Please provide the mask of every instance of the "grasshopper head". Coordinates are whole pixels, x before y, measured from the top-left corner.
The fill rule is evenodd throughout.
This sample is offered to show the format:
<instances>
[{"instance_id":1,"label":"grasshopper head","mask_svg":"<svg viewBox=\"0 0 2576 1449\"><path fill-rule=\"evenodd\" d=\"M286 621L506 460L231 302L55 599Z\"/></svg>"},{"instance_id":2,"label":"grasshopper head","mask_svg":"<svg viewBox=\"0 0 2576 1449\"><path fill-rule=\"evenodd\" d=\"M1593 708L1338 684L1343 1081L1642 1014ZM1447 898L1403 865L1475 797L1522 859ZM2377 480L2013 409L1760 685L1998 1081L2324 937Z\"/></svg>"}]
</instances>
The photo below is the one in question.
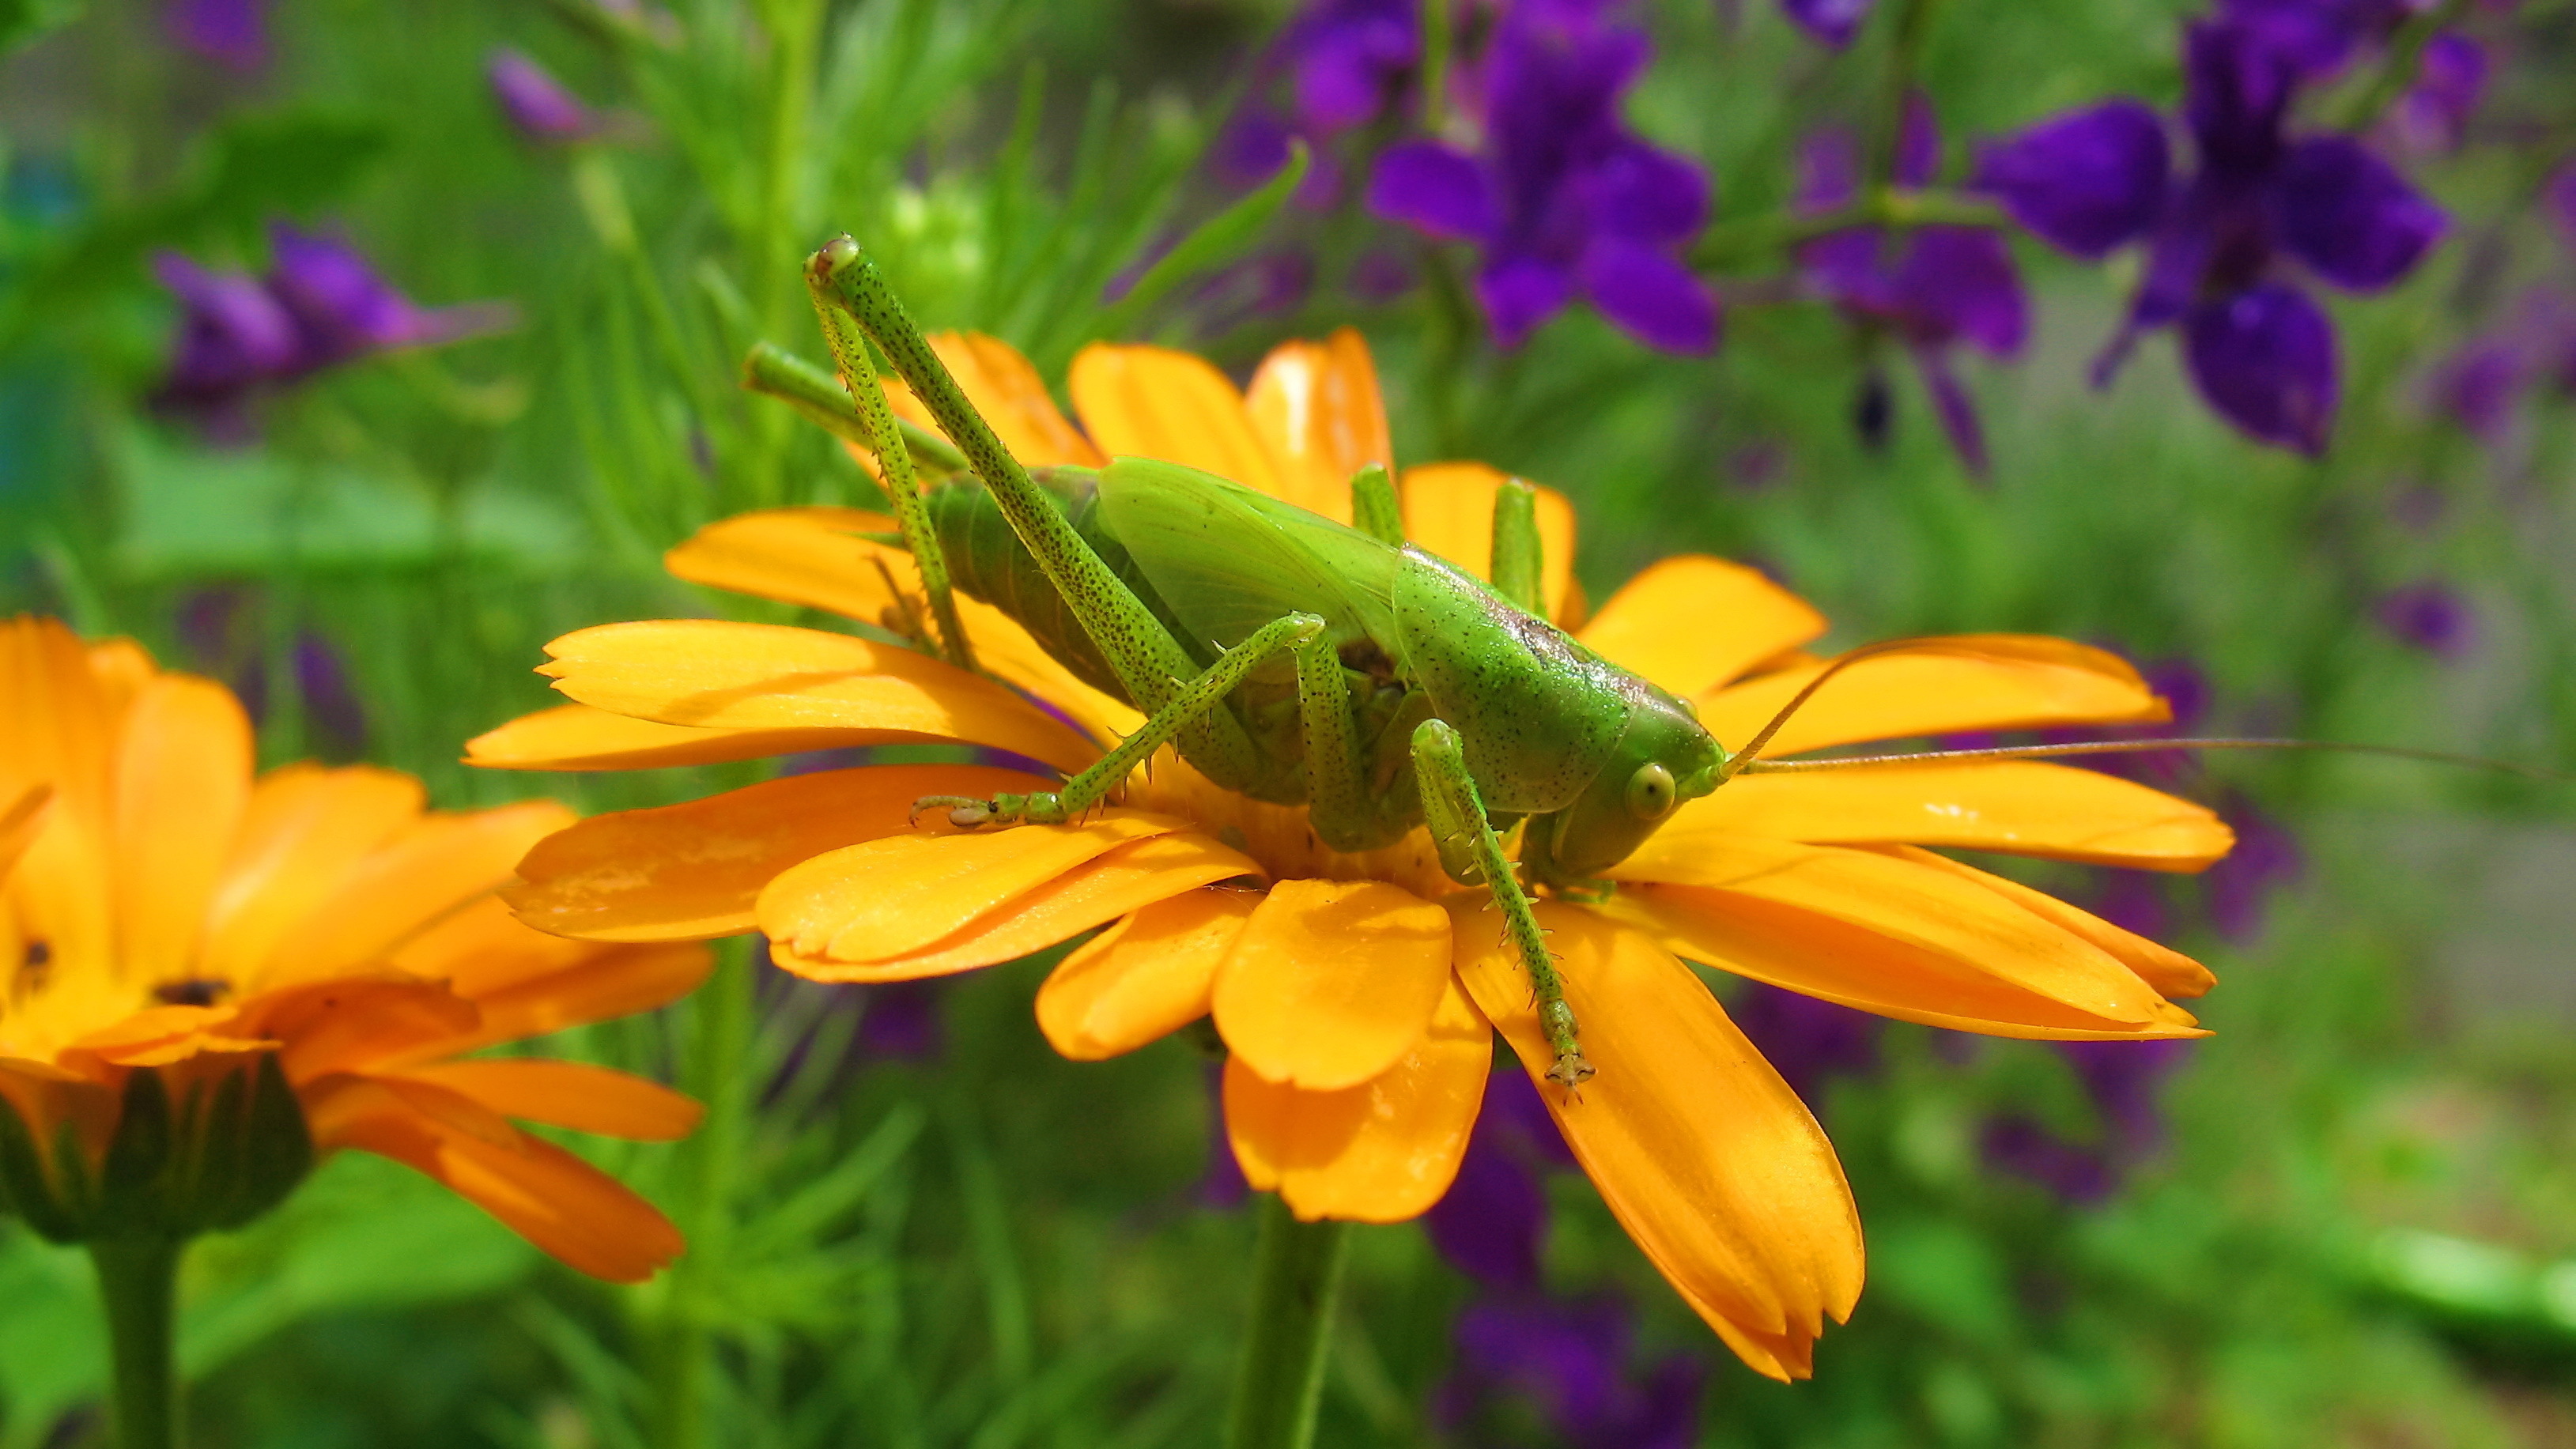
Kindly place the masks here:
<instances>
[{"instance_id":1,"label":"grasshopper head","mask_svg":"<svg viewBox=\"0 0 2576 1449\"><path fill-rule=\"evenodd\" d=\"M1562 880L1595 876L1626 858L1687 801L1711 793L1719 782L1724 752L1686 702L1645 685L1634 700L1629 723L1602 769L1573 803L1539 824L1553 828L1546 852L1554 874Z\"/></svg>"}]
</instances>

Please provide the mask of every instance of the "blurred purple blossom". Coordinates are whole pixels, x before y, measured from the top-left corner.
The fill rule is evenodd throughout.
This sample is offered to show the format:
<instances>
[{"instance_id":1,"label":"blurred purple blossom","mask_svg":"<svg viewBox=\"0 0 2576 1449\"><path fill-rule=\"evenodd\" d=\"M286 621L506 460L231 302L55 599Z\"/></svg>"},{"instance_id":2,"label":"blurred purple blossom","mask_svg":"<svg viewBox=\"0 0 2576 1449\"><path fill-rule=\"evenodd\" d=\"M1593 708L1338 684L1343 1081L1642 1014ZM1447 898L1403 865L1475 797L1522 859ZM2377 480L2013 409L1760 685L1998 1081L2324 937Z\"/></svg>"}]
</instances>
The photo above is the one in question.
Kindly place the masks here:
<instances>
[{"instance_id":1,"label":"blurred purple blossom","mask_svg":"<svg viewBox=\"0 0 2576 1449\"><path fill-rule=\"evenodd\" d=\"M2561 241L2576 252L2576 159L2561 165L2543 186L2543 203L2547 213L2561 232Z\"/></svg>"},{"instance_id":2,"label":"blurred purple blossom","mask_svg":"<svg viewBox=\"0 0 2576 1449\"><path fill-rule=\"evenodd\" d=\"M164 31L178 46L239 71L255 70L266 64L271 53L264 0L169 0L162 12Z\"/></svg>"},{"instance_id":3,"label":"blurred purple blossom","mask_svg":"<svg viewBox=\"0 0 2576 1449\"><path fill-rule=\"evenodd\" d=\"M1258 184L1287 162L1292 140L1305 140L1313 167L1300 185L1298 199L1309 206L1328 207L1342 198L1341 172L1333 143L1341 136L1396 112L1420 55L1419 0L1315 0L1275 38L1256 65L1253 84L1256 94L1285 79L1286 109L1257 99L1236 116L1219 140L1215 160L1220 173L1243 185Z\"/></svg>"},{"instance_id":4,"label":"blurred purple blossom","mask_svg":"<svg viewBox=\"0 0 2576 1449\"><path fill-rule=\"evenodd\" d=\"M484 303L432 310L418 307L391 286L351 247L335 239L280 223L271 228L272 265L263 276L211 272L175 251L155 254L153 273L180 303L181 313L167 374L152 398L156 406L193 418L210 436L229 441L245 441L252 431L248 408L253 397L325 369L380 351L445 343L507 327L512 314L506 304Z\"/></svg>"},{"instance_id":5,"label":"blurred purple blossom","mask_svg":"<svg viewBox=\"0 0 2576 1449\"><path fill-rule=\"evenodd\" d=\"M1983 432L1972 401L1950 365L1950 352L1963 341L1999 359L2019 353L2027 334L2027 305L2005 240L1990 229L1928 225L1892 238L1883 228L1853 228L1809 241L1798 250L1808 285L1858 323L1894 336L1911 356L1952 445L1971 472L1981 477L1989 470ZM1817 132L1801 147L1797 212L1807 216L1828 215L1852 203L1860 189L1860 150L1852 132L1838 128ZM1927 102L1909 97L1893 167L1896 186L1918 189L1932 181L1939 157L1938 128Z\"/></svg>"},{"instance_id":6,"label":"blurred purple blossom","mask_svg":"<svg viewBox=\"0 0 2576 1449\"><path fill-rule=\"evenodd\" d=\"M2420 155L2448 154L2462 146L2470 119L2484 95L2491 68L2487 50L2473 39L2450 32L2431 37L2421 54L2417 78L2392 109L2388 123L2395 141L2409 152Z\"/></svg>"},{"instance_id":7,"label":"blurred purple blossom","mask_svg":"<svg viewBox=\"0 0 2576 1449\"><path fill-rule=\"evenodd\" d=\"M273 715L266 596L252 585L219 584L194 589L180 597L174 631L190 667L224 683L239 698L254 727L264 727ZM296 631L287 656L301 711L305 748L317 757L339 763L363 756L367 742L366 717L341 654L318 632L304 627Z\"/></svg>"},{"instance_id":8,"label":"blurred purple blossom","mask_svg":"<svg viewBox=\"0 0 2576 1449\"><path fill-rule=\"evenodd\" d=\"M2304 855L2289 828L2242 796L2233 795L2220 803L2219 814L2236 834L2235 848L2200 877L2209 921L2222 935L2236 941L2250 941L2261 933L2270 897L2275 890L2296 880L2304 868Z\"/></svg>"},{"instance_id":9,"label":"blurred purple blossom","mask_svg":"<svg viewBox=\"0 0 2576 1449\"><path fill-rule=\"evenodd\" d=\"M1873 11L1876 0L1781 0L1782 11L1793 24L1820 43L1836 49L1847 47Z\"/></svg>"},{"instance_id":10,"label":"blurred purple blossom","mask_svg":"<svg viewBox=\"0 0 2576 1449\"><path fill-rule=\"evenodd\" d=\"M948 983L942 977L921 980L884 982L866 987L858 1005L862 1014L851 1046L856 1054L871 1061L935 1062L945 1051L944 999Z\"/></svg>"},{"instance_id":11,"label":"blurred purple blossom","mask_svg":"<svg viewBox=\"0 0 2576 1449\"><path fill-rule=\"evenodd\" d=\"M2469 606L2452 587L2435 580L2423 580L2396 588L2381 596L2372 611L2379 625L2398 640L2445 660L2456 660L2471 650L2476 642L2475 616Z\"/></svg>"},{"instance_id":12,"label":"blurred purple blossom","mask_svg":"<svg viewBox=\"0 0 2576 1449\"><path fill-rule=\"evenodd\" d=\"M1480 1444L1502 1442L1561 1443L1580 1449L1685 1449L1696 1441L1705 1369L1685 1356L1666 1357L1640 1377L1630 1372L1634 1335L1633 1312L1616 1299L1597 1297L1578 1301L1486 1299L1461 1313L1453 1334L1454 1368L1435 1394L1434 1415L1444 1428Z\"/></svg>"},{"instance_id":13,"label":"blurred purple blossom","mask_svg":"<svg viewBox=\"0 0 2576 1449\"><path fill-rule=\"evenodd\" d=\"M1532 1293L1539 1285L1540 1261L1547 1224L1543 1177L1550 1170L1571 1165L1573 1160L1536 1089L1519 1070L1506 1068L1489 1075L1483 1103L1456 1181L1423 1218L1425 1230L1436 1249L1455 1266L1490 1289Z\"/></svg>"},{"instance_id":14,"label":"blurred purple blossom","mask_svg":"<svg viewBox=\"0 0 2576 1449\"><path fill-rule=\"evenodd\" d=\"M502 48L491 53L486 70L488 84L507 121L526 140L541 144L567 144L592 138L603 131L603 119L532 58L514 49Z\"/></svg>"},{"instance_id":15,"label":"blurred purple blossom","mask_svg":"<svg viewBox=\"0 0 2576 1449\"><path fill-rule=\"evenodd\" d=\"M1827 1079L1836 1075L1861 1076L1876 1070L1885 1018L1785 989L1746 979L1727 1007L1732 1019L1799 1096L1814 1109Z\"/></svg>"},{"instance_id":16,"label":"blurred purple blossom","mask_svg":"<svg viewBox=\"0 0 2576 1449\"><path fill-rule=\"evenodd\" d=\"M1515 0L1496 22L1490 45L1462 93L1482 124L1482 141L1474 150L1428 138L1398 143L1378 157L1366 192L1370 210L1439 239L1472 242L1483 254L1473 287L1498 347L1513 349L1580 294L1615 324L1655 348L1682 353L1705 352L1715 345L1719 315L1715 296L1683 263L1679 251L1703 226L1709 211L1708 178L1696 162L1650 145L1625 128L1618 105L1649 59L1649 42L1640 31L1606 22L1603 5L1576 0Z\"/></svg>"},{"instance_id":17,"label":"blurred purple blossom","mask_svg":"<svg viewBox=\"0 0 2576 1449\"><path fill-rule=\"evenodd\" d=\"M2512 437L2520 400L2534 387L2549 386L2563 393L2576 394L2576 299L2545 287L2532 289L2515 300L2503 325L2471 339L2431 370L2426 383L2430 404L2488 447L2501 447Z\"/></svg>"},{"instance_id":18,"label":"blurred purple blossom","mask_svg":"<svg viewBox=\"0 0 2576 1449\"><path fill-rule=\"evenodd\" d=\"M2029 1114L2010 1113L1990 1121L1981 1139L1985 1158L1994 1167L2036 1181L2068 1201L2081 1204L2101 1201L2116 1190L2123 1174L2161 1151L2166 1133L2158 1099L2166 1079L2188 1057L2190 1042L2179 1040L2051 1042L2084 1087L2097 1132L2082 1142L2062 1138Z\"/></svg>"},{"instance_id":19,"label":"blurred purple blossom","mask_svg":"<svg viewBox=\"0 0 2576 1449\"><path fill-rule=\"evenodd\" d=\"M2080 256L2097 257L2134 240L2148 245L2146 271L2123 327L2095 365L2095 384L2106 386L2141 333L2167 325L2181 328L2186 367L2203 396L2223 417L2262 441L2316 455L2324 449L2339 397L2339 369L2332 323L2286 269L2291 260L2333 286L2360 293L2382 290L2410 272L2448 227L2446 216L2357 140L2343 135L2290 136L2285 118L2302 78L2339 62L2361 22L2343 13L2352 7L2266 0L2233 6L2230 20L2195 23L2186 33L2184 125L2195 143L2196 170L2174 178L2159 118L2140 103L2119 100L2043 123L1987 150L1977 180L2039 237Z\"/></svg>"},{"instance_id":20,"label":"blurred purple blossom","mask_svg":"<svg viewBox=\"0 0 2576 1449\"><path fill-rule=\"evenodd\" d=\"M1201 1204L1212 1209L1230 1210L1240 1206L1252 1191L1232 1148L1225 1122L1222 1085L1223 1063L1209 1062L1204 1075L1209 1118L1209 1150L1207 1164L1194 1193Z\"/></svg>"}]
</instances>

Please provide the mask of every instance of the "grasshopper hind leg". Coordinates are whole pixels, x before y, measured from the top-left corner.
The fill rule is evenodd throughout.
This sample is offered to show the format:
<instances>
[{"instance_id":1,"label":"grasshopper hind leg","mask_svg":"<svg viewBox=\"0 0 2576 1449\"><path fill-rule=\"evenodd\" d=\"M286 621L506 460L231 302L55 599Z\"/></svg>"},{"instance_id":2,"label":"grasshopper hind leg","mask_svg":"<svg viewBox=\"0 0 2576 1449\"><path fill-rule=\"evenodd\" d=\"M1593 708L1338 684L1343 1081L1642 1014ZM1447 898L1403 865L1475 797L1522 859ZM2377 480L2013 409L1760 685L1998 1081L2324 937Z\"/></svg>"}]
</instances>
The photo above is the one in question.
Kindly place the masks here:
<instances>
[{"instance_id":1,"label":"grasshopper hind leg","mask_svg":"<svg viewBox=\"0 0 2576 1449\"><path fill-rule=\"evenodd\" d=\"M1516 949L1531 979L1538 1020L1556 1058L1545 1076L1570 1090L1596 1074L1581 1050L1577 1023L1529 897L1520 884L1465 765L1461 736L1447 722L1433 718L1415 729L1412 747L1423 807L1446 872L1461 884L1486 884L1504 918L1506 940Z\"/></svg>"}]
</instances>

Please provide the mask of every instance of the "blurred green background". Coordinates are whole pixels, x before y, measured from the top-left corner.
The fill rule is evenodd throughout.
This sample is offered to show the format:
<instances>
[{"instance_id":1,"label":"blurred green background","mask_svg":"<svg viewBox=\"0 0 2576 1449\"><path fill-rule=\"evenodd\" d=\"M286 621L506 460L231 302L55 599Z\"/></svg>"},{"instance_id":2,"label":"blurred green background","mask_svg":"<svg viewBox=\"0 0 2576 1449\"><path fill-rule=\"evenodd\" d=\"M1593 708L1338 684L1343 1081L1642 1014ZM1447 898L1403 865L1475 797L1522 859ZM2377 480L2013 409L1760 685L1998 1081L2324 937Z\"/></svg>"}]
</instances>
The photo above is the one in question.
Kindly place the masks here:
<instances>
[{"instance_id":1,"label":"blurred green background","mask_svg":"<svg viewBox=\"0 0 2576 1449\"><path fill-rule=\"evenodd\" d=\"M55 613L253 694L266 760L366 757L419 773L447 806L552 792L588 810L664 802L751 778L737 770L556 777L467 772L462 740L552 698L530 671L548 637L610 618L790 614L669 580L657 556L703 522L751 507L874 496L837 446L734 381L755 339L820 355L795 263L833 231L859 235L926 325L995 332L1055 378L1085 340L1157 340L1202 351L1241 378L1273 342L1355 323L1376 349L1403 462L1476 456L1564 490L1583 512L1580 571L1594 600L1653 557L1693 549L1761 562L1833 618L1835 647L1910 632L2022 630L2084 638L2206 681L2205 727L2576 761L2570 406L2545 389L2484 440L2435 405L2441 364L2576 264L2534 193L2576 143L2576 6L2461 6L2499 64L2472 144L2408 168L2456 217L2447 244L2391 294L2338 302L2346 392L2333 447L2314 461L2249 442L2198 404L2161 338L2105 393L2084 380L2136 274L2017 243L2036 323L2020 361L1965 363L1996 458L1987 484L1962 469L1902 368L1883 438L1853 421L1884 355L1767 257L1730 281L1726 341L1705 359L1652 353L1578 307L1507 355L1484 343L1439 281L1458 261L1351 205L1289 205L1162 294L1108 302L1162 246L1243 195L1210 159L1291 9L1277 0L689 0L673 6L275 0L258 63L226 66L172 40L173 5L0 0L0 163L0 608ZM2381 761L2236 754L2179 777L2265 847L2227 882L2143 886L2072 866L2033 876L2083 902L2127 898L2222 977L2199 1013L2218 1032L2159 1084L2162 1137L2120 1157L2108 1196L2070 1202L1999 1160L1992 1124L2023 1119L2104 1154L2115 1124L2050 1048L1890 1029L1874 1067L1812 1082L1869 1227L1871 1289L1795 1388L1745 1373L1666 1291L1576 1176L1553 1181L1550 1287L1630 1305L1645 1360L1676 1353L1706 1365L1705 1445L2576 1445L2576 1148L2576 834L2566 790ZM681 1221L692 1251L658 1283L629 1291L577 1279L446 1193L375 1158L335 1160L281 1213L192 1257L184 1345L202 1445L1182 1446L1213 1443L1248 1266L1250 1215L1210 1201L1207 1064L1181 1039L1098 1066L1057 1061L1029 1019L1040 962L976 974L919 1001L792 985L741 953L705 996L656 1017L587 1030L572 1049L677 1080L716 1109L693 1141L602 1158ZM179 312L151 257L257 272L275 219L333 228L423 306L506 300L506 331L338 367L260 399L249 435L223 439L153 406ZM1888 61L1882 25L1840 54L1807 42L1764 0L1667 0L1631 8L1657 47L1627 116L1646 137L1709 163L1721 220L1766 216L1789 196L1800 134L1864 117ZM1919 72L1955 148L2117 92L2172 102L2182 3L1955 0L1938 8ZM1557 1443L1540 1415L1463 1430L1434 1411L1469 1285L1409 1226L1360 1230L1320 1443ZM0 1446L97 1443L102 1356L83 1263L0 1222ZM484 72L496 46L532 55L609 119L583 144L534 145L503 119ZM2434 649L2380 622L2391 591L2431 581L2475 623L2464 643ZM1268 310L1244 304L1262 257L1307 258L1315 284ZM1388 255L1418 279L1390 297L1351 278ZM927 1011L935 1042L877 1031Z\"/></svg>"}]
</instances>

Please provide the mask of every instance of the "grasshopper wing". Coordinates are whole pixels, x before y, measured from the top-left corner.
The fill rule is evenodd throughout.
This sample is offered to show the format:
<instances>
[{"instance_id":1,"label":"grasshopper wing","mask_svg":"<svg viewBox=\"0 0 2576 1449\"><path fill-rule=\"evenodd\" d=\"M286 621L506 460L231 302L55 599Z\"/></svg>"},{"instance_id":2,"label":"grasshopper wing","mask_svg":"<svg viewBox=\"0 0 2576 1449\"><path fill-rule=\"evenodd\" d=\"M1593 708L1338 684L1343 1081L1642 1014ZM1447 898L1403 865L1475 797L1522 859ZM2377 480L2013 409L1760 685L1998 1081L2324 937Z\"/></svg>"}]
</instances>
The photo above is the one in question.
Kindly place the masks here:
<instances>
[{"instance_id":1,"label":"grasshopper wing","mask_svg":"<svg viewBox=\"0 0 2576 1449\"><path fill-rule=\"evenodd\" d=\"M1321 615L1339 644L1368 638L1392 656L1397 646L1392 594L1402 555L1382 542L1278 499L1199 470L1160 461L1121 457L1102 472L1099 487L1100 516L1196 643L1232 647L1261 627L1292 611Z\"/></svg>"}]
</instances>

